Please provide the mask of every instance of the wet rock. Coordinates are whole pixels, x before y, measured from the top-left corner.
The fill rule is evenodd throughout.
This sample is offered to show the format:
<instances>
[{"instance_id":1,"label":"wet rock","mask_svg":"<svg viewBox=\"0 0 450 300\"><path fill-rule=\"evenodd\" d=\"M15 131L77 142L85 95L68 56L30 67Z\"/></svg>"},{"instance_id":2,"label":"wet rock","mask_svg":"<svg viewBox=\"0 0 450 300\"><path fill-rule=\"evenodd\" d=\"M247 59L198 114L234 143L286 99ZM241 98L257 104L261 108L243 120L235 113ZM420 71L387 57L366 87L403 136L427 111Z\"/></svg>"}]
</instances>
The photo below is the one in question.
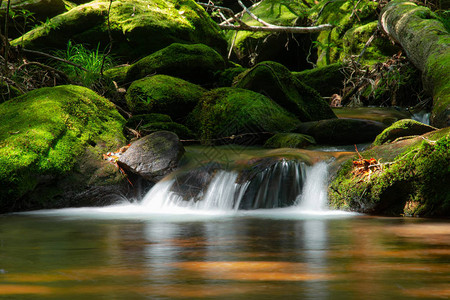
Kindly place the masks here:
<instances>
[{"instance_id":1,"label":"wet rock","mask_svg":"<svg viewBox=\"0 0 450 300\"><path fill-rule=\"evenodd\" d=\"M313 137L306 135L295 133L279 133L268 139L264 145L265 148L303 148L307 146L315 144L315 141Z\"/></svg>"},{"instance_id":2,"label":"wet rock","mask_svg":"<svg viewBox=\"0 0 450 300\"><path fill-rule=\"evenodd\" d=\"M180 159L184 152L184 148L179 140L178 136L172 132L164 131L159 131L144 137L133 143L123 155L118 159L117 163L126 170L139 175L150 181L157 182L176 168Z\"/></svg>"},{"instance_id":3,"label":"wet rock","mask_svg":"<svg viewBox=\"0 0 450 300\"><path fill-rule=\"evenodd\" d=\"M296 131L300 133L312 136L318 144L333 145L345 145L372 142L387 126L382 123L374 121L357 119L331 119L327 120L323 120L314 122L308 122L302 123Z\"/></svg>"}]
</instances>

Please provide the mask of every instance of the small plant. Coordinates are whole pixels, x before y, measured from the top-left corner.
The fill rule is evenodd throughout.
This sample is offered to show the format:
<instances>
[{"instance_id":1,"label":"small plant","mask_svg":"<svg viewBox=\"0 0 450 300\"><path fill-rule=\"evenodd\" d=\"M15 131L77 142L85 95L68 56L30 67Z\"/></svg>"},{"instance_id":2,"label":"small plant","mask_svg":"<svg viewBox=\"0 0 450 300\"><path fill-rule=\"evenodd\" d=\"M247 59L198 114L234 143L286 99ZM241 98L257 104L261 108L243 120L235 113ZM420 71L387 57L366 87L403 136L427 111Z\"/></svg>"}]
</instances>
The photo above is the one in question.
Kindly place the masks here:
<instances>
[{"instance_id":1,"label":"small plant","mask_svg":"<svg viewBox=\"0 0 450 300\"><path fill-rule=\"evenodd\" d=\"M55 56L59 57L78 65L85 69L85 71L75 66L73 66L63 62L58 62L55 67L67 74L70 79L75 83L85 86L92 89L99 80L100 81L102 64L104 63L104 69L110 68L113 64L111 57L107 56L100 52L99 45L97 46L96 50L92 51L81 44L76 44L69 40L66 50L59 50L54 53Z\"/></svg>"}]
</instances>

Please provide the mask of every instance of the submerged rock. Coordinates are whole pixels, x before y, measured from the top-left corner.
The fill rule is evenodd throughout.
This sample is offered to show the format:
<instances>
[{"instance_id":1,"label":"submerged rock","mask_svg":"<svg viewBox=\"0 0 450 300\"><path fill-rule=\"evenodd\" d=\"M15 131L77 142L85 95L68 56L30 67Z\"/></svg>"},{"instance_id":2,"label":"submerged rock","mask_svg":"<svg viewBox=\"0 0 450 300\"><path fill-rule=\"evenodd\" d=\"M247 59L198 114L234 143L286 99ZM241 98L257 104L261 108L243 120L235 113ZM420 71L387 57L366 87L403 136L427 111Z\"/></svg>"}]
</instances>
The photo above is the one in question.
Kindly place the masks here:
<instances>
[{"instance_id":1,"label":"submerged rock","mask_svg":"<svg viewBox=\"0 0 450 300\"><path fill-rule=\"evenodd\" d=\"M147 77L134 81L128 89L125 97L130 111L134 113L157 113L169 115L174 121L184 121L189 113L193 110L202 95L206 90L197 85L191 83L181 79L165 75L154 75L156 76Z\"/></svg>"},{"instance_id":2,"label":"submerged rock","mask_svg":"<svg viewBox=\"0 0 450 300\"><path fill-rule=\"evenodd\" d=\"M174 43L169 46L141 59L126 69L126 77L125 82L129 83L142 78L156 74L165 74L183 79L193 83L202 84L210 84L213 82L215 73L225 68L225 62L221 55L211 48L203 44L197 44L189 45Z\"/></svg>"},{"instance_id":3,"label":"submerged rock","mask_svg":"<svg viewBox=\"0 0 450 300\"><path fill-rule=\"evenodd\" d=\"M159 131L146 136L133 143L124 154L120 156L117 162L124 169L141 176L149 181L156 182L160 180L176 168L180 159L184 152L184 149L177 135L171 132L165 131Z\"/></svg>"},{"instance_id":4,"label":"submerged rock","mask_svg":"<svg viewBox=\"0 0 450 300\"><path fill-rule=\"evenodd\" d=\"M379 122L367 120L355 119L330 119L328 120L324 120L313 122L306 122L301 124L296 131L313 137L318 144L333 145L346 145L372 142L387 126Z\"/></svg>"},{"instance_id":5,"label":"submerged rock","mask_svg":"<svg viewBox=\"0 0 450 300\"><path fill-rule=\"evenodd\" d=\"M428 217L450 217L450 211L450 160L450 127L428 133L418 137L373 147L361 153L365 159L374 158L383 163L381 167L373 167L371 171L358 176L353 174L352 159L343 164L337 175L332 181L329 187L328 192L331 207L372 214L396 216L402 215ZM358 159L355 154L354 160Z\"/></svg>"},{"instance_id":6,"label":"submerged rock","mask_svg":"<svg viewBox=\"0 0 450 300\"><path fill-rule=\"evenodd\" d=\"M186 43L201 43L209 45L221 53L225 52L226 42L216 25L204 10L192 0L184 0L180 1L172 0L120 0L113 1L110 13L110 28L114 43L112 53L119 57L125 57L126 60L139 58L161 49L175 42ZM44 24L35 28L12 42L15 46L20 45L26 48L39 50L48 48L65 49L67 43L70 39L76 43L90 44L95 50L99 42L104 49L109 42L108 23L109 0L96 0L73 8L67 12L54 17Z\"/></svg>"},{"instance_id":7,"label":"submerged rock","mask_svg":"<svg viewBox=\"0 0 450 300\"><path fill-rule=\"evenodd\" d=\"M389 127L385 129L382 133L378 135L372 145L379 145L388 143L393 141L400 137L415 136L420 135L436 130L437 128L428 125L409 119L405 119L396 122Z\"/></svg>"},{"instance_id":8,"label":"submerged rock","mask_svg":"<svg viewBox=\"0 0 450 300\"><path fill-rule=\"evenodd\" d=\"M50 88L41 88L0 104L0 177L0 212L32 209L105 204L117 199L127 189L124 179L113 165L101 160L101 154L119 147L126 143L122 131L125 121L116 110L112 103L88 89L80 86L58 86Z\"/></svg>"},{"instance_id":9,"label":"submerged rock","mask_svg":"<svg viewBox=\"0 0 450 300\"><path fill-rule=\"evenodd\" d=\"M267 138L267 134L278 132L288 132L299 126L299 121L290 113L283 108L264 96L255 92L243 89L235 88L219 88L204 94L201 100L189 117L187 125L200 135L201 140L205 143L243 143L247 145L256 144L262 144Z\"/></svg>"},{"instance_id":10,"label":"submerged rock","mask_svg":"<svg viewBox=\"0 0 450 300\"><path fill-rule=\"evenodd\" d=\"M300 121L304 122L334 118L336 117L329 106L315 90L305 85L296 79L287 68L282 65L275 62L262 62L240 75L237 80L235 87L251 90L259 93L265 95L284 108L298 117Z\"/></svg>"}]
</instances>

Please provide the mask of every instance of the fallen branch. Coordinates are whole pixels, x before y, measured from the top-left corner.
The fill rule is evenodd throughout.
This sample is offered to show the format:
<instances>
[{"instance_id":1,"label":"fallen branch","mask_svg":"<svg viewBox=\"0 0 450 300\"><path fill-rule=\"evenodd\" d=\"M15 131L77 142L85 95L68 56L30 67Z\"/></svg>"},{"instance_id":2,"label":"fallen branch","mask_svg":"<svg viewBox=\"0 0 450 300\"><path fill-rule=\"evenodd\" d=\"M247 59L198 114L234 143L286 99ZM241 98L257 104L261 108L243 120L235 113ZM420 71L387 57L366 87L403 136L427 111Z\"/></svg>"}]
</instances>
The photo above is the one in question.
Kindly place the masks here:
<instances>
[{"instance_id":1,"label":"fallen branch","mask_svg":"<svg viewBox=\"0 0 450 300\"><path fill-rule=\"evenodd\" d=\"M21 48L20 50L27 53L34 54L47 57L76 67L86 72L88 72L88 70L79 65L69 61L43 52L32 50Z\"/></svg>"},{"instance_id":2,"label":"fallen branch","mask_svg":"<svg viewBox=\"0 0 450 300\"><path fill-rule=\"evenodd\" d=\"M65 73L54 68L43 64L38 62L27 62L18 67L16 71L18 71L25 67L34 65L46 70L54 72L62 77L60 78L64 80L64 81L69 82L69 79Z\"/></svg>"}]
</instances>

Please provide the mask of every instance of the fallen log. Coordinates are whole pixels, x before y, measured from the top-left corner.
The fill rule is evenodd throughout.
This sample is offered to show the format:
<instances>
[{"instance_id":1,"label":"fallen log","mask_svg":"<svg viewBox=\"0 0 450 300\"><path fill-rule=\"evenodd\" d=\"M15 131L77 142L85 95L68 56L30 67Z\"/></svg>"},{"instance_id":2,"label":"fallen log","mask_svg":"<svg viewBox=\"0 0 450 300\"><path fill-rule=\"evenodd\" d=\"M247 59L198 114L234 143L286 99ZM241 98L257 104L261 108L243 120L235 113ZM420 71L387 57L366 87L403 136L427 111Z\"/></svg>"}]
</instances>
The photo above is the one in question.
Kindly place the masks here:
<instances>
[{"instance_id":1,"label":"fallen log","mask_svg":"<svg viewBox=\"0 0 450 300\"><path fill-rule=\"evenodd\" d=\"M431 124L436 127L445 127L450 126L450 34L432 11L427 8L405 0L395 0L388 3L380 14L379 21L379 26L391 39L400 44L405 51L409 59L422 73L422 79L425 90L433 96L433 105L431 119Z\"/></svg>"}]
</instances>

